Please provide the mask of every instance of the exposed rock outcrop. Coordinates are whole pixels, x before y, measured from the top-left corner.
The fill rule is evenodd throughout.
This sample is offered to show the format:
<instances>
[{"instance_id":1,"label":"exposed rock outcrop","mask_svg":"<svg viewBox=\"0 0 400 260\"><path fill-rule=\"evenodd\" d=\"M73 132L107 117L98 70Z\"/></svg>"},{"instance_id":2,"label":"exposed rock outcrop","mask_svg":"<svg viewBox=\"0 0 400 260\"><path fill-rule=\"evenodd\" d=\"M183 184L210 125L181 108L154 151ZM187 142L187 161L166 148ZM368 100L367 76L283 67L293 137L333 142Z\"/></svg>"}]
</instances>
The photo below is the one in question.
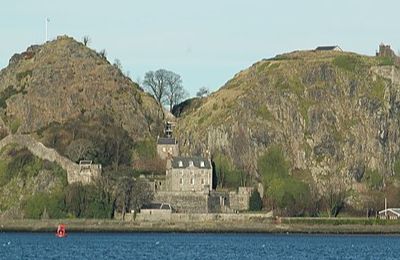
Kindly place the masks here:
<instances>
[{"instance_id":1,"label":"exposed rock outcrop","mask_svg":"<svg viewBox=\"0 0 400 260\"><path fill-rule=\"evenodd\" d=\"M400 71L393 63L380 57L369 57L343 52L294 52L258 62L249 68L239 73L218 91L203 99L198 107L179 118L176 130L180 145L180 151L199 155L209 149L211 153L221 152L229 156L237 167L258 176L257 160L270 146L281 146L292 166L292 172L304 173L323 185L323 176L334 174L341 177L349 185L359 182L367 169L377 170L383 176L395 175L394 164L398 159L400 143Z\"/></svg>"},{"instance_id":2,"label":"exposed rock outcrop","mask_svg":"<svg viewBox=\"0 0 400 260\"><path fill-rule=\"evenodd\" d=\"M110 64L104 56L69 37L63 36L42 45L30 46L24 53L14 55L10 60L8 67L0 71L0 113L4 123L14 133L31 133L47 127L53 123L62 124L80 117L90 118L100 114L104 114L112 117L116 125L125 129L134 141L151 135L155 136L160 130L163 113L152 97L147 94L121 72L119 68Z\"/></svg>"}]
</instances>

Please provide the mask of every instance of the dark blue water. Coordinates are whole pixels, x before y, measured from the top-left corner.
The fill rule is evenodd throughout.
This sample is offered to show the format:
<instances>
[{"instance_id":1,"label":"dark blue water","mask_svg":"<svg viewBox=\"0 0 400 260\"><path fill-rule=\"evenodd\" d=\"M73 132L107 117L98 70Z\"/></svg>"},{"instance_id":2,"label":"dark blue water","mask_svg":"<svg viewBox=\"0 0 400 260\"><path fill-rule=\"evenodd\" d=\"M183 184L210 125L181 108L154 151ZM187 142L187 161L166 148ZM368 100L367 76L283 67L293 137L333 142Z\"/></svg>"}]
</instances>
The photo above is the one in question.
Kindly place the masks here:
<instances>
[{"instance_id":1,"label":"dark blue water","mask_svg":"<svg viewBox=\"0 0 400 260\"><path fill-rule=\"evenodd\" d=\"M142 233L72 233L66 238L56 238L54 234L44 233L0 233L0 259L134 259L400 259L400 236L363 236L341 235L283 235L261 234L206 234Z\"/></svg>"}]
</instances>

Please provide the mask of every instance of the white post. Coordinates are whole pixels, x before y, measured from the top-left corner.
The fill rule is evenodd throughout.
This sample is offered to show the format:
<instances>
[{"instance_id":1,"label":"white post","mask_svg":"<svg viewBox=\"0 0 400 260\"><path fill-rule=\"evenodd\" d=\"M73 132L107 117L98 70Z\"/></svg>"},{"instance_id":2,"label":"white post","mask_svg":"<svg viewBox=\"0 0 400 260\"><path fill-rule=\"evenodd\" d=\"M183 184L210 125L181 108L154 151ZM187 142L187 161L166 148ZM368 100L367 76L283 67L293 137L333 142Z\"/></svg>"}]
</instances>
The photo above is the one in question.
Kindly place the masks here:
<instances>
[{"instance_id":1,"label":"white post","mask_svg":"<svg viewBox=\"0 0 400 260\"><path fill-rule=\"evenodd\" d=\"M385 196L385 218L387 215L387 199Z\"/></svg>"},{"instance_id":2,"label":"white post","mask_svg":"<svg viewBox=\"0 0 400 260\"><path fill-rule=\"evenodd\" d=\"M45 42L49 41L48 40L48 23L50 20L47 16L45 19Z\"/></svg>"}]
</instances>

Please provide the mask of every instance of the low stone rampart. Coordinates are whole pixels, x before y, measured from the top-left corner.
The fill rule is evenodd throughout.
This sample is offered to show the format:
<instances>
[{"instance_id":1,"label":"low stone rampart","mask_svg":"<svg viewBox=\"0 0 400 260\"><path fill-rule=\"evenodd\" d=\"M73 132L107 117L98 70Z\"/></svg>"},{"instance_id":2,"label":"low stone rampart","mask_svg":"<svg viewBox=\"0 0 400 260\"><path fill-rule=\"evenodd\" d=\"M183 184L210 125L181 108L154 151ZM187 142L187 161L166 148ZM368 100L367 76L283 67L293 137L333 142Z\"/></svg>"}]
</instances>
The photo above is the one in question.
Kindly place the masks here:
<instances>
[{"instance_id":1,"label":"low stone rampart","mask_svg":"<svg viewBox=\"0 0 400 260\"><path fill-rule=\"evenodd\" d=\"M226 222L245 223L250 221L255 222L261 222L270 220L273 216L272 213L243 213L239 214L229 213L198 213L188 214L182 213L160 214L146 214L138 213L134 219L134 213L125 213L125 221L146 222L150 222L155 223L159 222L180 223L189 223L212 222ZM116 214L115 219L119 220L123 219L121 214Z\"/></svg>"},{"instance_id":2,"label":"low stone rampart","mask_svg":"<svg viewBox=\"0 0 400 260\"><path fill-rule=\"evenodd\" d=\"M16 134L18 135L9 135L1 140L0 141L0 149L10 144L14 143L25 147L34 155L38 157L43 160L46 160L57 163L59 165L67 172L67 177L68 183L81 182L87 184L93 180L85 174L84 175L80 174L80 170L79 165L73 162L67 158L61 155L55 150L47 147L33 138L32 136L28 135Z\"/></svg>"},{"instance_id":3,"label":"low stone rampart","mask_svg":"<svg viewBox=\"0 0 400 260\"><path fill-rule=\"evenodd\" d=\"M195 192L160 192L162 191L156 193L153 201L161 203L169 203L173 208L176 212L195 213L205 213L209 212L208 205L208 201L209 197L207 194Z\"/></svg>"}]
</instances>

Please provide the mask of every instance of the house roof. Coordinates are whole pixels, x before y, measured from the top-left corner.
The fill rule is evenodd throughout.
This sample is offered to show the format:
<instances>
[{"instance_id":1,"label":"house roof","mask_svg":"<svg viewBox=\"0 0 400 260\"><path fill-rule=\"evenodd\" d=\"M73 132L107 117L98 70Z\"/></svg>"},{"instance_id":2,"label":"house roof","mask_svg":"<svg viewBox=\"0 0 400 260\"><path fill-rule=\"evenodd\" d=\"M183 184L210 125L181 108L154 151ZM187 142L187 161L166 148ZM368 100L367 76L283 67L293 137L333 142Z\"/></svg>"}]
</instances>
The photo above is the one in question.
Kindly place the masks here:
<instances>
[{"instance_id":1,"label":"house roof","mask_svg":"<svg viewBox=\"0 0 400 260\"><path fill-rule=\"evenodd\" d=\"M171 204L165 203L151 203L143 205L141 209L168 209L166 210L172 209L170 205Z\"/></svg>"},{"instance_id":2,"label":"house roof","mask_svg":"<svg viewBox=\"0 0 400 260\"><path fill-rule=\"evenodd\" d=\"M315 49L318 51L326 51L335 50L337 48L341 50L341 49L340 47L336 45L337 46L319 46Z\"/></svg>"},{"instance_id":3,"label":"house roof","mask_svg":"<svg viewBox=\"0 0 400 260\"><path fill-rule=\"evenodd\" d=\"M398 216L399 218L400 216L400 208L387 208L389 209L379 211L379 214L385 214L385 212L388 213L390 212Z\"/></svg>"},{"instance_id":4,"label":"house roof","mask_svg":"<svg viewBox=\"0 0 400 260\"><path fill-rule=\"evenodd\" d=\"M157 144L168 145L173 145L177 144L176 140L177 139L173 138L160 137L159 139L158 137Z\"/></svg>"},{"instance_id":5,"label":"house roof","mask_svg":"<svg viewBox=\"0 0 400 260\"><path fill-rule=\"evenodd\" d=\"M174 157L173 156L171 166L172 164L172 168L187 168L190 166L190 162L192 162L194 167L200 168L211 169L212 167L210 162L209 159L202 157ZM203 161L203 165L202 163Z\"/></svg>"}]
</instances>

